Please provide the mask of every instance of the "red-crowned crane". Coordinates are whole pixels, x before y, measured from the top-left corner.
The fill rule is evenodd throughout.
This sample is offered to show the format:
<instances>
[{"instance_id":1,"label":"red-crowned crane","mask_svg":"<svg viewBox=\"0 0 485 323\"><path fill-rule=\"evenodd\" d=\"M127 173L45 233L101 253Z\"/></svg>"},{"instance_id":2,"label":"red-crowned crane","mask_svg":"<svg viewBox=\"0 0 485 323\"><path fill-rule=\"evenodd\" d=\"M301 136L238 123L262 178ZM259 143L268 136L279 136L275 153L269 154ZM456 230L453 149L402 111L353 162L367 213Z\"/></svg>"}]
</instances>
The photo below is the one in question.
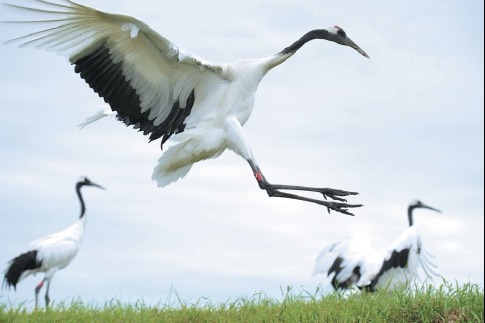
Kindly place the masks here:
<instances>
[{"instance_id":1,"label":"red-crowned crane","mask_svg":"<svg viewBox=\"0 0 485 323\"><path fill-rule=\"evenodd\" d=\"M25 46L48 49L68 56L75 69L94 91L107 102L119 120L149 136L150 141L161 138L161 147L170 137L176 143L164 152L154 170L152 177L161 188L186 176L194 163L220 156L228 148L248 162L260 188L266 191L269 196L294 199L320 204L331 210L351 215L348 208L360 207L360 204L347 204L343 197L358 193L334 189L272 184L267 181L254 157L242 127L247 121L252 111L258 85L267 72L285 61L306 43L316 39L323 39L352 48L365 57L370 57L346 35L343 29L337 26L310 31L275 55L258 59L248 59L228 64L214 64L196 56L160 35L143 22L130 16L107 13L66 0L33 0L39 7L22 6L18 3L6 5L40 16L39 20L26 23L40 22L48 28L11 40ZM323 194L324 199L316 199L285 192L285 190L314 192ZM335 201L326 201L328 196Z\"/></svg>"},{"instance_id":2,"label":"red-crowned crane","mask_svg":"<svg viewBox=\"0 0 485 323\"><path fill-rule=\"evenodd\" d=\"M336 289L349 289L353 287L369 291L387 288L391 289L408 287L415 279L420 278L420 269L424 272L427 277L438 276L432 269L437 267L429 260L430 255L423 248L423 244L419 232L419 226L413 222L413 210L420 208L428 209L439 213L442 212L415 199L408 207L409 228L404 231L392 244L383 256L372 247L368 234L361 233L349 239L332 244L321 251L315 262L314 274L325 273L328 277L332 276L331 285Z\"/></svg>"},{"instance_id":3,"label":"red-crowned crane","mask_svg":"<svg viewBox=\"0 0 485 323\"><path fill-rule=\"evenodd\" d=\"M50 303L49 290L52 278L57 271L64 268L69 265L80 249L86 223L85 213L86 209L84 201L81 192L82 186L92 186L104 189L102 186L92 182L86 177L82 177L75 186L81 207L81 211L79 219L72 225L62 231L43 237L32 242L28 251L19 255L11 260L5 272L3 285L9 287L13 286L16 290L16 285L23 279L32 274L43 272L45 276L35 289L35 306L37 309L38 303L38 295L44 284L47 284L45 296L46 308Z\"/></svg>"}]
</instances>

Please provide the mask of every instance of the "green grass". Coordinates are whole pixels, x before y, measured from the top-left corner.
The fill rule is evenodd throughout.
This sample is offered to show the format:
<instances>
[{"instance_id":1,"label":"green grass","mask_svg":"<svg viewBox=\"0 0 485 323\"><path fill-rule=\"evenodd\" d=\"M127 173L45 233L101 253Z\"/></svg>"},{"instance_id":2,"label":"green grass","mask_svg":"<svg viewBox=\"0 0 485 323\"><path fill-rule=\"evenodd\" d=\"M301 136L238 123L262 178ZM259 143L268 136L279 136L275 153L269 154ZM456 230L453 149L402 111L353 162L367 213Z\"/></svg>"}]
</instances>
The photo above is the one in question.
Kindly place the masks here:
<instances>
[{"instance_id":1,"label":"green grass","mask_svg":"<svg viewBox=\"0 0 485 323\"><path fill-rule=\"evenodd\" d=\"M455 286L446 283L440 287L425 287L415 291L367 293L357 293L347 296L337 293L322 295L318 289L314 294L308 293L293 295L290 288L282 292L283 299L278 301L266 298L263 294L256 294L251 298L232 301L220 304L213 304L205 299L193 304L189 304L179 301L178 306L146 306L142 301L132 305L122 304L114 300L101 307L85 305L79 302L73 302L69 304L59 303L47 310L28 310L22 304L16 308L0 303L0 322L358 322L484 322L484 291L478 285L470 284Z\"/></svg>"}]
</instances>

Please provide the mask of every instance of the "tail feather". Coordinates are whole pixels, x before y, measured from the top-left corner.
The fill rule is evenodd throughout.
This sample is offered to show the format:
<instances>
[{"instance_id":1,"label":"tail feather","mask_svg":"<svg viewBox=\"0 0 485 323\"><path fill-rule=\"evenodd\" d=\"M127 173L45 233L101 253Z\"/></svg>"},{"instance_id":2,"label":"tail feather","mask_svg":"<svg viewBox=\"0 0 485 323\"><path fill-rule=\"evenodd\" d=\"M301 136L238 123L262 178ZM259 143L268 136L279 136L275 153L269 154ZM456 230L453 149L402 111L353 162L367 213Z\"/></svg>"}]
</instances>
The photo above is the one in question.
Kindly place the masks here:
<instances>
[{"instance_id":1,"label":"tail feather","mask_svg":"<svg viewBox=\"0 0 485 323\"><path fill-rule=\"evenodd\" d=\"M186 176L187 174L190 170L192 166L193 165L189 165L170 172L165 172L161 170L162 168L160 162L155 168L153 173L152 176L152 180L156 181L158 187L164 187Z\"/></svg>"},{"instance_id":2,"label":"tail feather","mask_svg":"<svg viewBox=\"0 0 485 323\"><path fill-rule=\"evenodd\" d=\"M41 267L42 261L37 260L37 250L33 250L22 254L11 260L7 269L5 273L4 280L4 285L8 285L6 286L9 287L13 286L15 290L17 285L19 281L21 276L25 271L35 269Z\"/></svg>"},{"instance_id":3,"label":"tail feather","mask_svg":"<svg viewBox=\"0 0 485 323\"><path fill-rule=\"evenodd\" d=\"M173 141L180 141L173 145L166 150L159 159L152 175L152 180L156 181L159 187L163 187L186 176L190 170L193 164L205 160L215 158L221 155L227 147L223 132L218 131L214 134L207 136L200 135L200 129L193 129L176 135Z\"/></svg>"},{"instance_id":4,"label":"tail feather","mask_svg":"<svg viewBox=\"0 0 485 323\"><path fill-rule=\"evenodd\" d=\"M164 187L186 176L194 163L201 160L194 151L194 146L195 144L193 139L188 139L172 146L167 150L163 154L159 159L158 163L154 169L151 179L157 182L158 187Z\"/></svg>"}]
</instances>

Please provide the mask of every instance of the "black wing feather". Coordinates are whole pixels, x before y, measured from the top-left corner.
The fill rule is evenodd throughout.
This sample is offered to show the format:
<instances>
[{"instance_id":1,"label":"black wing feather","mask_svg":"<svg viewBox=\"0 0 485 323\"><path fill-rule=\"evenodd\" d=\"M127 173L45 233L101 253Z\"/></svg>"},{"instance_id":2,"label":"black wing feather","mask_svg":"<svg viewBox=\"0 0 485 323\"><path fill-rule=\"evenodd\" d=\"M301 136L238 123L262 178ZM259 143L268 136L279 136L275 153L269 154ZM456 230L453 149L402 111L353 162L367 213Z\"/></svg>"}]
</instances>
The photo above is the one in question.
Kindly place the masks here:
<instances>
[{"instance_id":1,"label":"black wing feather","mask_svg":"<svg viewBox=\"0 0 485 323\"><path fill-rule=\"evenodd\" d=\"M336 273L332 279L331 283L335 290L342 289L347 289L354 285L361 277L360 266L353 267L352 274L346 281L341 281L337 280L337 277L344 267L343 268L342 264L344 260L342 257L337 257L328 271L328 275L329 277L332 273Z\"/></svg>"},{"instance_id":2,"label":"black wing feather","mask_svg":"<svg viewBox=\"0 0 485 323\"><path fill-rule=\"evenodd\" d=\"M185 120L190 114L195 101L195 93L193 89L186 102L185 108L181 108L179 100L175 102L168 116L160 125L156 126L149 118L150 111L141 112L141 100L136 91L125 77L122 70L122 62L114 63L111 57L109 48L106 43L102 43L99 47L92 51L87 55L74 61L75 70L89 85L94 91L108 103L113 111L117 112L118 119L128 126L132 126L142 132L146 135L150 134L149 140L151 141L162 138L161 147L175 133L183 132L185 128Z\"/></svg>"},{"instance_id":3,"label":"black wing feather","mask_svg":"<svg viewBox=\"0 0 485 323\"><path fill-rule=\"evenodd\" d=\"M386 272L391 269L396 268L404 268L408 265L409 255L410 249L406 248L400 251L394 250L389 258L390 259L385 260L380 270L376 276L375 276L370 285L370 291L374 291L377 284L381 276Z\"/></svg>"}]
</instances>

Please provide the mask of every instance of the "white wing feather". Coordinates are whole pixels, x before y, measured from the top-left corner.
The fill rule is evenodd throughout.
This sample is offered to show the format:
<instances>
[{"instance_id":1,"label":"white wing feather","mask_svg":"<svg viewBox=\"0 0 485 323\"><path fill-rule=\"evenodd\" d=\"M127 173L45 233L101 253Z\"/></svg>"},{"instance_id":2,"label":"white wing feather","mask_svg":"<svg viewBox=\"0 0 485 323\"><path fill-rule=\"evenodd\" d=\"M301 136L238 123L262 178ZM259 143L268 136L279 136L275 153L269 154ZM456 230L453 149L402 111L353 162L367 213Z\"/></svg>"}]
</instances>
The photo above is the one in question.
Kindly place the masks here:
<instances>
[{"instance_id":1,"label":"white wing feather","mask_svg":"<svg viewBox=\"0 0 485 323\"><path fill-rule=\"evenodd\" d=\"M398 254L408 250L407 259L399 260L408 264L404 266L394 266L391 268L382 269L374 283L375 289L384 288L403 288L408 286L416 280L421 278L420 272L423 272L429 279L434 275L438 275L432 270L437 266L428 258L429 254L424 250L422 240L419 233L419 225L416 224L410 227L399 236L388 249L384 258L384 266L389 267L389 263L396 260L391 259Z\"/></svg>"},{"instance_id":2,"label":"white wing feather","mask_svg":"<svg viewBox=\"0 0 485 323\"><path fill-rule=\"evenodd\" d=\"M156 126L160 126L167 117L175 103L179 102L181 109L185 108L187 100L194 89L200 97L196 100L201 101L208 90L198 91L202 80L207 84L219 83L224 80L225 66L213 64L188 52L160 35L140 20L129 16L106 13L66 0L51 1L33 0L39 7L35 8L14 4L6 4L12 7L40 15L43 19L34 21L26 21L26 23L41 23L49 28L11 40L25 46L30 46L54 51L68 56L72 64L91 54L103 44L108 47L110 56L114 64L121 64L124 77L136 91L140 99L140 112L149 111L148 119ZM197 106L195 104L190 120L201 119L197 117Z\"/></svg>"},{"instance_id":3,"label":"white wing feather","mask_svg":"<svg viewBox=\"0 0 485 323\"><path fill-rule=\"evenodd\" d=\"M108 116L114 116L117 114L109 108L104 109L100 110L91 116L90 116L84 121L77 125L79 129L82 129L88 125L101 119Z\"/></svg>"},{"instance_id":4,"label":"white wing feather","mask_svg":"<svg viewBox=\"0 0 485 323\"><path fill-rule=\"evenodd\" d=\"M369 238L367 234L362 233L350 238L333 244L322 250L316 260L314 268L314 274L319 273L328 273L337 258L342 259L340 272L336 273L336 280L341 283L350 279L354 282L356 286L360 286L368 284L373 276L376 274L380 266L382 257L378 254L372 246ZM353 271L358 266L361 274L360 278L354 277Z\"/></svg>"}]
</instances>

